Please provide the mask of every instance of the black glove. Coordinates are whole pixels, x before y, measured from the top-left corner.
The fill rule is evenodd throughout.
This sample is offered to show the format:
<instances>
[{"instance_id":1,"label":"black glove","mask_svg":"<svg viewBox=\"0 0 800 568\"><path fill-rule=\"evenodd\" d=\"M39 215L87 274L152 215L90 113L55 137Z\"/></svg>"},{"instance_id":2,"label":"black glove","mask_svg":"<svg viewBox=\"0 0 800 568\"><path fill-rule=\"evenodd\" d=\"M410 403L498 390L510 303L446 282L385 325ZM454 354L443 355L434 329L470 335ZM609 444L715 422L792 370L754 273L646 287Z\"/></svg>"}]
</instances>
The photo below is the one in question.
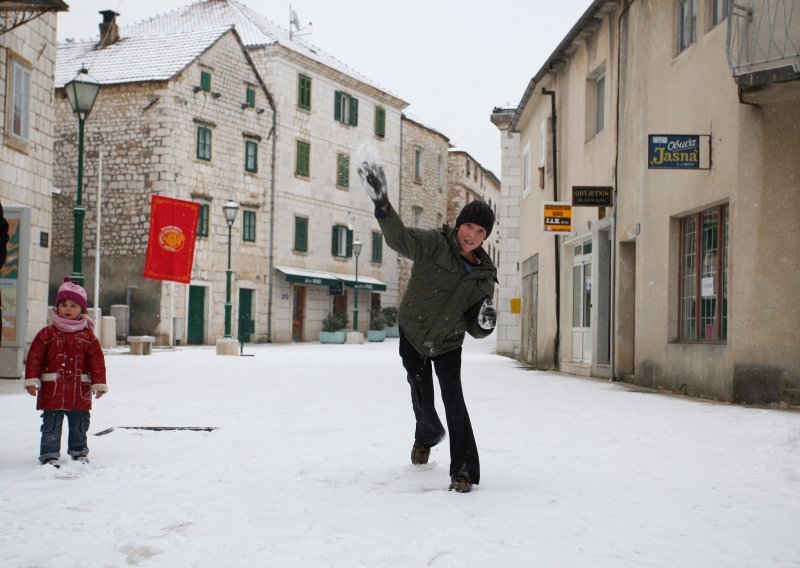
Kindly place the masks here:
<instances>
[{"instance_id":1,"label":"black glove","mask_svg":"<svg viewBox=\"0 0 800 568\"><path fill-rule=\"evenodd\" d=\"M388 204L388 194L386 178L382 166L377 164L364 161L357 170L363 185L367 193L375 205L376 209L382 208Z\"/></svg>"},{"instance_id":2,"label":"black glove","mask_svg":"<svg viewBox=\"0 0 800 568\"><path fill-rule=\"evenodd\" d=\"M483 329L488 331L494 329L496 325L496 318L497 316L496 311L491 304L491 299L485 299L480 309L478 317L478 325Z\"/></svg>"}]
</instances>

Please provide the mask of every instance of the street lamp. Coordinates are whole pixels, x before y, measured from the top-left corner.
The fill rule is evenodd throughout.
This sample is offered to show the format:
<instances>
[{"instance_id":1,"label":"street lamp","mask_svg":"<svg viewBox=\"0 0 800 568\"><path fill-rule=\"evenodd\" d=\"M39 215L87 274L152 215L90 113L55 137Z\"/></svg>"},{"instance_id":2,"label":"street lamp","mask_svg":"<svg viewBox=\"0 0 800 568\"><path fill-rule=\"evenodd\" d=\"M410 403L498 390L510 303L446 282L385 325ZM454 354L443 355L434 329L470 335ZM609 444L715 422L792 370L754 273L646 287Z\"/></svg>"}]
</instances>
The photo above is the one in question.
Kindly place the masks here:
<instances>
[{"instance_id":1,"label":"street lamp","mask_svg":"<svg viewBox=\"0 0 800 568\"><path fill-rule=\"evenodd\" d=\"M224 214L226 223L228 227L228 253L227 260L226 283L225 323L225 339L231 338L231 316L232 312L231 297L231 232L232 226L235 221L239 209L239 205L235 202L229 200L223 207Z\"/></svg>"},{"instance_id":2,"label":"street lamp","mask_svg":"<svg viewBox=\"0 0 800 568\"><path fill-rule=\"evenodd\" d=\"M358 330L358 262L360 253L362 248L362 243L357 240L352 243L352 250L355 256L356 261L355 272L354 297L354 325L353 330L357 332Z\"/></svg>"},{"instance_id":3,"label":"street lamp","mask_svg":"<svg viewBox=\"0 0 800 568\"><path fill-rule=\"evenodd\" d=\"M74 210L73 271L70 277L72 281L82 286L84 282L84 277L82 272L83 224L85 213L85 209L82 204L84 129L84 123L92 109L99 91L100 86L99 82L90 76L86 68L82 67L74 79L64 86L73 111L77 117L79 123L77 190L77 201Z\"/></svg>"}]
</instances>

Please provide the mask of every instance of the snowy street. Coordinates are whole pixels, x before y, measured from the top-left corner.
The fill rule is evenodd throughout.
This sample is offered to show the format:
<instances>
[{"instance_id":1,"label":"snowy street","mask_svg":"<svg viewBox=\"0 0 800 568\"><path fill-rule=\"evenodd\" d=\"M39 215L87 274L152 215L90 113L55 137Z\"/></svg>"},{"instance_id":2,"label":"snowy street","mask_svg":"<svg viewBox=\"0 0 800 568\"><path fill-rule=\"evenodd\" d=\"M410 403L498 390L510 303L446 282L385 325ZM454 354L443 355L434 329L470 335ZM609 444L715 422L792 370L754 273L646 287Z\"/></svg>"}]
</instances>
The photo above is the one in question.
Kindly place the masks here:
<instances>
[{"instance_id":1,"label":"snowy street","mask_svg":"<svg viewBox=\"0 0 800 568\"><path fill-rule=\"evenodd\" d=\"M0 567L20 567L396 567L767 567L800 566L800 412L741 407L634 390L622 384L522 369L516 361L494 355L494 340L466 340L461 378L480 453L483 479L470 495L448 492L448 439L433 449L428 466L411 466L409 459L414 427L409 391L394 339L361 345L279 344L244 347L249 357L219 357L210 346L155 350L152 356L136 357L117 351L107 355L109 394L94 403L89 441L91 464L67 463L65 422L61 469L37 465L40 420L33 398L23 391L21 381L0 381L0 413L4 422L0 471ZM216 427L213 431L155 431L120 428L139 426Z\"/></svg>"}]
</instances>

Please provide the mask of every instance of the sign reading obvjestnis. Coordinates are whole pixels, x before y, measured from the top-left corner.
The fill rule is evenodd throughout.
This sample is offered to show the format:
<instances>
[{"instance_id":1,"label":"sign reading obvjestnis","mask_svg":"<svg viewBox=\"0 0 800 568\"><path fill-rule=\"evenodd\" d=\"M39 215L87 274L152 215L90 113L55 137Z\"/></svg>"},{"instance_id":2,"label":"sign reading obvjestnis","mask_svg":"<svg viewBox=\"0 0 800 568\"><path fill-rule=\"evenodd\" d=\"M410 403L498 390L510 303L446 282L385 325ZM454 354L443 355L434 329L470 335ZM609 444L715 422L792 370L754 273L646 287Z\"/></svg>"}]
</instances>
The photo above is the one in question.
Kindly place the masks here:
<instances>
[{"instance_id":1,"label":"sign reading obvjestnis","mask_svg":"<svg viewBox=\"0 0 800 568\"><path fill-rule=\"evenodd\" d=\"M700 135L648 135L648 169L700 169Z\"/></svg>"}]
</instances>

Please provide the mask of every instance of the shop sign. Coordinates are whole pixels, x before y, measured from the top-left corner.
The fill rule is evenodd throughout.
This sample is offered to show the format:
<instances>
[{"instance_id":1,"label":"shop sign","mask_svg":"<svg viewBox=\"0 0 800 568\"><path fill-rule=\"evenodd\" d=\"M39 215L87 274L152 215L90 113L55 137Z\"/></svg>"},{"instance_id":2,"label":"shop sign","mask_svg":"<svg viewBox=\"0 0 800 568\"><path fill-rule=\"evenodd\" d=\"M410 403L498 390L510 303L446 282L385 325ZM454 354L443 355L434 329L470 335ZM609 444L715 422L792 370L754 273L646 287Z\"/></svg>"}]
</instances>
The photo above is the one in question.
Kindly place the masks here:
<instances>
[{"instance_id":1,"label":"shop sign","mask_svg":"<svg viewBox=\"0 0 800 568\"><path fill-rule=\"evenodd\" d=\"M648 169L700 169L700 135L649 135L648 154Z\"/></svg>"},{"instance_id":2,"label":"shop sign","mask_svg":"<svg viewBox=\"0 0 800 568\"><path fill-rule=\"evenodd\" d=\"M543 202L543 222L544 232L549 233L572 233L572 205L568 203L558 202Z\"/></svg>"},{"instance_id":3,"label":"shop sign","mask_svg":"<svg viewBox=\"0 0 800 568\"><path fill-rule=\"evenodd\" d=\"M608 186L572 186L572 206L601 207L611 207L613 204L612 187Z\"/></svg>"}]
</instances>

